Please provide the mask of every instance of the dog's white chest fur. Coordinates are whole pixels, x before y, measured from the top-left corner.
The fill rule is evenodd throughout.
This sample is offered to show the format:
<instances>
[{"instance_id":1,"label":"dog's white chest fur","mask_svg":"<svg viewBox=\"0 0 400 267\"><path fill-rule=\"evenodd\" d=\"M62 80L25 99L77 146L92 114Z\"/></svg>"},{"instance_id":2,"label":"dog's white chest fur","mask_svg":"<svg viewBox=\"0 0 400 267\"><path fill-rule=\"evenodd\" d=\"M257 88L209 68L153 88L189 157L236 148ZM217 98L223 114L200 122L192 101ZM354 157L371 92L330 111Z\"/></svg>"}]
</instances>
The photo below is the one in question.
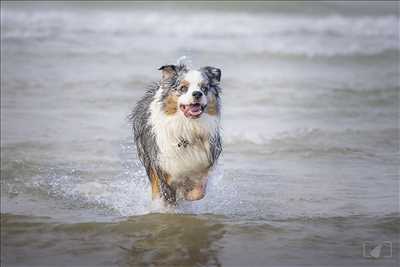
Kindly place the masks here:
<instances>
[{"instance_id":1,"label":"dog's white chest fur","mask_svg":"<svg viewBox=\"0 0 400 267\"><path fill-rule=\"evenodd\" d=\"M211 158L210 146L208 139L218 130L219 122L217 117L204 114L198 119L191 119L187 118L179 111L173 115L166 115L161 108L161 104L158 100L160 96L160 91L158 91L153 102L151 104L150 109L151 113L149 122L151 125L156 136L156 140L159 150L159 162L164 171L171 175L172 181L180 181L187 178L192 179L200 179L203 174L210 168Z\"/></svg>"}]
</instances>

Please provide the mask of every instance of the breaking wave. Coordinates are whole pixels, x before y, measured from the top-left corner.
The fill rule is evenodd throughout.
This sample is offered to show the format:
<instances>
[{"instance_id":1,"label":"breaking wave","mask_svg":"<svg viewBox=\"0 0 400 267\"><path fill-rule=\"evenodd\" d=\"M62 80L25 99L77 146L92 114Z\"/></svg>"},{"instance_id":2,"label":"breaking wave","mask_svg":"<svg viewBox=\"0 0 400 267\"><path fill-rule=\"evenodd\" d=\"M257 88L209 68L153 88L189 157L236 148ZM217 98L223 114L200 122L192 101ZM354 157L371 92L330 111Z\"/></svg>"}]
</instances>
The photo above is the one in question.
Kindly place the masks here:
<instances>
[{"instance_id":1,"label":"breaking wave","mask_svg":"<svg viewBox=\"0 0 400 267\"><path fill-rule=\"evenodd\" d=\"M166 13L141 13L137 11L101 12L81 12L72 10L20 11L9 9L6 13L3 9L1 18L2 40L15 41L28 38L33 40L65 43L70 46L86 44L87 49L81 50L85 53L125 53L137 49L149 50L155 48L172 51L185 49L189 40L193 50L207 50L208 52L233 53L243 48L249 53L263 53L289 55L319 56L354 55L372 55L379 54L389 51L398 51L398 18L392 15L368 17L347 17L340 15L331 15L324 17L312 17L288 15L255 14L239 13L200 13L195 16L182 16L178 10ZM160 39L164 43L163 47L159 47Z\"/></svg>"}]
</instances>

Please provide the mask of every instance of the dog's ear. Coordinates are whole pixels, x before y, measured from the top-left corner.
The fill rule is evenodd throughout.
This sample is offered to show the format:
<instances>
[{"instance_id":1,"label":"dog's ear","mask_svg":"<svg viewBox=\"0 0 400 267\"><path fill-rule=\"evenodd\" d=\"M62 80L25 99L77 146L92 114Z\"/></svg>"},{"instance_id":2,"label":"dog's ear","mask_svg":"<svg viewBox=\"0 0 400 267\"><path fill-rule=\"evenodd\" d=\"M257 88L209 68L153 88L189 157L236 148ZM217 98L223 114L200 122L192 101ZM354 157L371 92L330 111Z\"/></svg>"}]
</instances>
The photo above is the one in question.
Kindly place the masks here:
<instances>
[{"instance_id":1,"label":"dog's ear","mask_svg":"<svg viewBox=\"0 0 400 267\"><path fill-rule=\"evenodd\" d=\"M211 82L215 83L219 83L221 78L221 71L220 69L213 67L207 66L202 68L201 67L201 71L209 78Z\"/></svg>"},{"instance_id":2,"label":"dog's ear","mask_svg":"<svg viewBox=\"0 0 400 267\"><path fill-rule=\"evenodd\" d=\"M173 65L163 65L165 66L161 66L158 70L161 70L162 72L162 78L163 80L172 78L173 77L176 75L177 75L177 66Z\"/></svg>"}]
</instances>

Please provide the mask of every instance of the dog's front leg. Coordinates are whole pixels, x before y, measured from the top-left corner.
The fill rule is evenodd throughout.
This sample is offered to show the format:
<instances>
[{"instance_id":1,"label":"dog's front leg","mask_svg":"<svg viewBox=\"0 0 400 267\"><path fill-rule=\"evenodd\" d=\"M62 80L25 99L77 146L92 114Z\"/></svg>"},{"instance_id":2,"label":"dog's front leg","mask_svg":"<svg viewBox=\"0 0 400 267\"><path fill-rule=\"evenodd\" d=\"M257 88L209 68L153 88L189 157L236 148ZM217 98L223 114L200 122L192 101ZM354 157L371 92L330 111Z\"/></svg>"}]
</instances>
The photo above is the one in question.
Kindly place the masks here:
<instances>
[{"instance_id":1,"label":"dog's front leg","mask_svg":"<svg viewBox=\"0 0 400 267\"><path fill-rule=\"evenodd\" d=\"M175 188L169 185L166 180L162 179L160 179L161 198L165 200L169 205L176 205L176 192Z\"/></svg>"},{"instance_id":2,"label":"dog's front leg","mask_svg":"<svg viewBox=\"0 0 400 267\"><path fill-rule=\"evenodd\" d=\"M162 171L154 169L151 169L150 173L152 192L152 199L155 200L160 199L160 198L164 200L169 204L175 205L176 201L176 190L171 186L168 183L170 177L162 172Z\"/></svg>"}]
</instances>

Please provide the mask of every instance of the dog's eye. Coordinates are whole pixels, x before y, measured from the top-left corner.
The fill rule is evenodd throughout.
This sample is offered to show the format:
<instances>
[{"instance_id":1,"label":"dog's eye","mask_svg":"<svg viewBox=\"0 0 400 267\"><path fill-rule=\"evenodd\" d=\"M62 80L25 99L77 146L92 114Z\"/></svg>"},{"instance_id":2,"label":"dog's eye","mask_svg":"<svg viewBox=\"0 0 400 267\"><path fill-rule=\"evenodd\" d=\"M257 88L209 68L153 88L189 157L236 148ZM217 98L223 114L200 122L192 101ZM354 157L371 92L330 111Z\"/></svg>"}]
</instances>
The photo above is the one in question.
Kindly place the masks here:
<instances>
[{"instance_id":1,"label":"dog's eye","mask_svg":"<svg viewBox=\"0 0 400 267\"><path fill-rule=\"evenodd\" d=\"M180 92L186 92L188 89L188 87L186 86L180 86L179 89Z\"/></svg>"},{"instance_id":2,"label":"dog's eye","mask_svg":"<svg viewBox=\"0 0 400 267\"><path fill-rule=\"evenodd\" d=\"M202 87L201 89L204 93L206 96L208 93L208 89L209 91L208 87Z\"/></svg>"}]
</instances>

